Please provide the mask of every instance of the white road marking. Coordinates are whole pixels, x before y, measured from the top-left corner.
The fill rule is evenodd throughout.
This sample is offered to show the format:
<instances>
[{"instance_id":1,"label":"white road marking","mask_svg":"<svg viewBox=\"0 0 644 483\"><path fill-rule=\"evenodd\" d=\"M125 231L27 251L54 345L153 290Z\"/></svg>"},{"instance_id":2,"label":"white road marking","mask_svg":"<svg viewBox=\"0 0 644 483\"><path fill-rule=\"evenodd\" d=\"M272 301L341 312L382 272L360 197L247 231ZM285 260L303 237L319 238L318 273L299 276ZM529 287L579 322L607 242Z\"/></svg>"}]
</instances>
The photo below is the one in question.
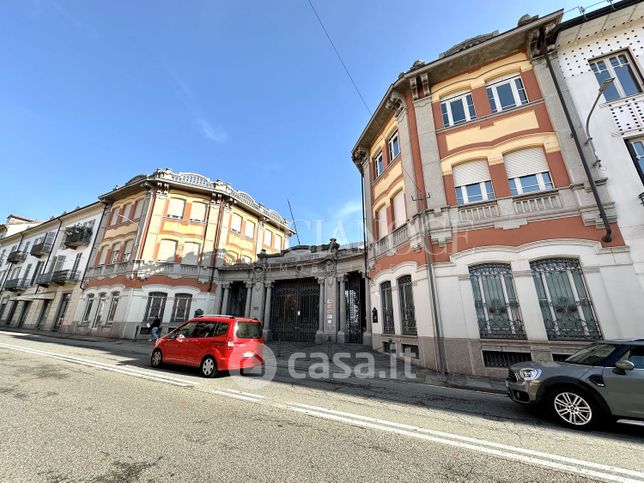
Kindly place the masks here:
<instances>
[{"instance_id":1,"label":"white road marking","mask_svg":"<svg viewBox=\"0 0 644 483\"><path fill-rule=\"evenodd\" d=\"M213 390L212 392L215 394L231 398L243 400L245 401L259 403L263 399L257 399L259 398L247 396L243 394L231 392L227 392L222 390Z\"/></svg>"},{"instance_id":2,"label":"white road marking","mask_svg":"<svg viewBox=\"0 0 644 483\"><path fill-rule=\"evenodd\" d=\"M87 366L140 378L174 385L182 387L190 387L198 384L196 382L141 370L137 369L113 365L70 356L62 354L54 353L31 348L0 343L0 348L8 349L32 354L46 357L63 361Z\"/></svg>"},{"instance_id":3,"label":"white road marking","mask_svg":"<svg viewBox=\"0 0 644 483\"><path fill-rule=\"evenodd\" d=\"M240 395L246 396L251 398L255 398L259 400L264 400L265 396L252 393L245 392L233 389L222 389L222 391L235 394Z\"/></svg>"},{"instance_id":4,"label":"white road marking","mask_svg":"<svg viewBox=\"0 0 644 483\"><path fill-rule=\"evenodd\" d=\"M626 482L644 481L644 473L626 469L613 467L575 459L513 447L442 432L434 431L358 415L300 404L276 405L278 407L320 418L332 420L372 429L394 433L414 438L467 449L503 458L550 468L561 471L578 474L587 477L597 478L609 481ZM637 478L633 479L613 473L619 473ZM601 472L589 468L602 468ZM560 463L556 461L562 461L569 464ZM505 449L495 449L501 446ZM403 429L405 427L414 429Z\"/></svg>"}]
</instances>

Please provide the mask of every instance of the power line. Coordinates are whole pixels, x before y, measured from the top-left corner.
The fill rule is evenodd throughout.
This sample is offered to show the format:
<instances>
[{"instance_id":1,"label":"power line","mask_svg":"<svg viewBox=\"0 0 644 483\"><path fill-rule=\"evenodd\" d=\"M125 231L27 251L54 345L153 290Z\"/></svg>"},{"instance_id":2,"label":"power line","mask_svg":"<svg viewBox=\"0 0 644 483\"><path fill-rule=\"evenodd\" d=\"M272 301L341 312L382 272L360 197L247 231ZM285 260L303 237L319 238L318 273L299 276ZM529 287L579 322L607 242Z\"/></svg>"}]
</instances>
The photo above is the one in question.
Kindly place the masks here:
<instances>
[{"instance_id":1,"label":"power line","mask_svg":"<svg viewBox=\"0 0 644 483\"><path fill-rule=\"evenodd\" d=\"M345 71L368 113L372 116L372 112L367 103L365 99L360 91L347 66L343 60L340 54L327 30L325 26L313 4L311 0L307 0L317 19L326 36L334 51L338 59Z\"/></svg>"}]
</instances>

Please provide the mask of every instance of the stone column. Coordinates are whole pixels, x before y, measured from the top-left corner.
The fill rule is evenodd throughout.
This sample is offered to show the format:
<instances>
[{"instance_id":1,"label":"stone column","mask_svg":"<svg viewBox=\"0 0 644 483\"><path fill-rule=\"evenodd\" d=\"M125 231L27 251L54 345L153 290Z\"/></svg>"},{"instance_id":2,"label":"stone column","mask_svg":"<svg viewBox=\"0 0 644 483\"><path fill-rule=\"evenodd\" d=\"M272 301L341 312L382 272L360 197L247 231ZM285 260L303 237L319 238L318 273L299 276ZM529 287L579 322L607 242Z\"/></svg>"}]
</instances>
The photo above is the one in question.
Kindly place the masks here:
<instances>
[{"instance_id":1,"label":"stone column","mask_svg":"<svg viewBox=\"0 0 644 483\"><path fill-rule=\"evenodd\" d=\"M323 343L323 338L325 319L325 278L319 278L317 279L319 286L319 325L318 330L316 334L316 343Z\"/></svg>"},{"instance_id":2,"label":"stone column","mask_svg":"<svg viewBox=\"0 0 644 483\"><path fill-rule=\"evenodd\" d=\"M223 284L219 283L216 286L215 296L214 301L214 305L212 313L215 314L220 314L221 307L222 301L222 294Z\"/></svg>"},{"instance_id":3,"label":"stone column","mask_svg":"<svg viewBox=\"0 0 644 483\"><path fill-rule=\"evenodd\" d=\"M347 277L343 275L339 279L340 286L339 309L339 329L337 335L337 339L338 343L344 343L345 339L346 319L346 291L345 293Z\"/></svg>"},{"instance_id":4,"label":"stone column","mask_svg":"<svg viewBox=\"0 0 644 483\"><path fill-rule=\"evenodd\" d=\"M229 295L230 283L223 283L222 285L224 292L223 290L222 304L221 308L219 312L222 314L226 314L226 313L228 309Z\"/></svg>"},{"instance_id":5,"label":"stone column","mask_svg":"<svg viewBox=\"0 0 644 483\"><path fill-rule=\"evenodd\" d=\"M273 282L265 282L266 291L264 308L263 327L263 332L265 340L269 340L270 336L270 324L271 304L272 286Z\"/></svg>"},{"instance_id":6,"label":"stone column","mask_svg":"<svg viewBox=\"0 0 644 483\"><path fill-rule=\"evenodd\" d=\"M245 318L250 316L250 309L251 305L252 293L253 282L245 282L246 288L246 296L244 314Z\"/></svg>"}]
</instances>

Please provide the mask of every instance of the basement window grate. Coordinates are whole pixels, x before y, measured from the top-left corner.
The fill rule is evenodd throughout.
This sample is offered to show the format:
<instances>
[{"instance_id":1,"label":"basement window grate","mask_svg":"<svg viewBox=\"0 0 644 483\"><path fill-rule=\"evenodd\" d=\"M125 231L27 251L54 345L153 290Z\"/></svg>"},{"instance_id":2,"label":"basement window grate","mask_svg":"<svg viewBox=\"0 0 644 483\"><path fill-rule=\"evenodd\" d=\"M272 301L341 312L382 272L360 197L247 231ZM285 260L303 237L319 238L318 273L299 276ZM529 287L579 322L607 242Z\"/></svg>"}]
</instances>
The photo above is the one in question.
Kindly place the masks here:
<instances>
[{"instance_id":1,"label":"basement window grate","mask_svg":"<svg viewBox=\"0 0 644 483\"><path fill-rule=\"evenodd\" d=\"M552 356L553 361L561 362L566 360L572 354L557 354L553 353Z\"/></svg>"},{"instance_id":2,"label":"basement window grate","mask_svg":"<svg viewBox=\"0 0 644 483\"><path fill-rule=\"evenodd\" d=\"M506 368L516 363L530 361L532 360L530 352L515 352L493 351L489 351L483 350L484 367L499 368Z\"/></svg>"}]
</instances>

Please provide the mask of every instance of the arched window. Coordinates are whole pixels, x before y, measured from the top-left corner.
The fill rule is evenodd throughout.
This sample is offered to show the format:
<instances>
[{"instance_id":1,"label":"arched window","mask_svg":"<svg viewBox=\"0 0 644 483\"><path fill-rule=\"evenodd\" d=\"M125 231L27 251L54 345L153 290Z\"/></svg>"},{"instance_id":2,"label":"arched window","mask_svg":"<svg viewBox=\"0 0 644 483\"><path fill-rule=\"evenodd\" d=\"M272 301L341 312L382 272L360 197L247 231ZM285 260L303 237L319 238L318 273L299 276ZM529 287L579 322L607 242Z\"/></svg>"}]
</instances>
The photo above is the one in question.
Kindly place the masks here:
<instances>
[{"instance_id":1,"label":"arched window","mask_svg":"<svg viewBox=\"0 0 644 483\"><path fill-rule=\"evenodd\" d=\"M398 278L398 289L401 317L401 322L403 335L416 335L417 332L415 314L415 308L414 303L412 277L409 275Z\"/></svg>"},{"instance_id":2,"label":"arched window","mask_svg":"<svg viewBox=\"0 0 644 483\"><path fill-rule=\"evenodd\" d=\"M175 295L174 305L173 305L171 321L173 322L180 323L187 321L190 317L190 310L192 295L188 294L180 293Z\"/></svg>"},{"instance_id":3,"label":"arched window","mask_svg":"<svg viewBox=\"0 0 644 483\"><path fill-rule=\"evenodd\" d=\"M149 292L148 299L145 314L143 321L145 322L152 321L158 317L159 319L163 320L163 316L167 298L167 293L161 292Z\"/></svg>"},{"instance_id":4,"label":"arched window","mask_svg":"<svg viewBox=\"0 0 644 483\"><path fill-rule=\"evenodd\" d=\"M383 334L394 334L395 330L394 324L393 307L391 283L387 281L382 283L380 287L383 330Z\"/></svg>"}]
</instances>

